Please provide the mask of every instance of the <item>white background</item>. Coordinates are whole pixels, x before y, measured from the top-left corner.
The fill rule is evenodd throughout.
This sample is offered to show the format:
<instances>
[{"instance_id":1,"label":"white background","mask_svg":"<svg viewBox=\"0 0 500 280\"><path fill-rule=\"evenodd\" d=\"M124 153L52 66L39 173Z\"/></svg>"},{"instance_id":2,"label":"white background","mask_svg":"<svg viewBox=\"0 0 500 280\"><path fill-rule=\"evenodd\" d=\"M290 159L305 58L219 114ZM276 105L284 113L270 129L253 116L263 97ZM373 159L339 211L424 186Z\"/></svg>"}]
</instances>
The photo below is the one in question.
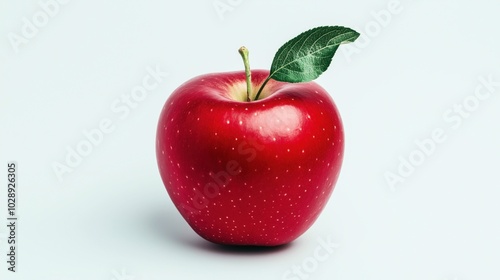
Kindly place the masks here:
<instances>
[{"instance_id":1,"label":"white background","mask_svg":"<svg viewBox=\"0 0 500 280\"><path fill-rule=\"evenodd\" d=\"M376 21L388 8L389 0L317 1L84 1L72 0L63 5L29 38L23 35L24 17L33 23L33 16L45 13L37 1L2 1L0 9L0 183L0 279L72 280L233 279L281 279L297 265L305 275L287 275L289 279L317 279L454 280L499 279L500 243L500 180L498 174L500 163L500 86L493 87L491 96L473 104L480 77L500 81L500 40L498 34L500 5L498 1L432 1L400 0L397 12ZM175 210L160 180L154 150L156 124L161 108L171 92L186 80L199 74L244 69L237 50L242 44L250 48L252 68L268 68L277 49L287 40L310 28L322 25L346 25L363 33L359 43L339 48L330 69L316 81L331 93L343 117L346 133L346 150L343 168L331 200L313 227L291 245L275 250L229 250L208 243L194 233ZM11 159L18 162L18 273L7 272L6 165ZM64 173L60 182L53 168L54 162L65 163L68 147L74 147L86 138L81 131L95 129L103 119L111 119L115 128L69 173ZM403 182L391 187L384 177L387 171L398 175L398 165L418 149L415 141L430 137L434 129L442 129L446 137ZM170 73L126 118L112 111L111 105L143 82L149 66ZM460 125L442 118L455 105L465 100L475 107ZM329 238L339 245L324 261L314 261L314 251ZM232 8L219 14L213 4L225 4ZM12 35L25 40L17 46L11 42Z\"/></svg>"}]
</instances>

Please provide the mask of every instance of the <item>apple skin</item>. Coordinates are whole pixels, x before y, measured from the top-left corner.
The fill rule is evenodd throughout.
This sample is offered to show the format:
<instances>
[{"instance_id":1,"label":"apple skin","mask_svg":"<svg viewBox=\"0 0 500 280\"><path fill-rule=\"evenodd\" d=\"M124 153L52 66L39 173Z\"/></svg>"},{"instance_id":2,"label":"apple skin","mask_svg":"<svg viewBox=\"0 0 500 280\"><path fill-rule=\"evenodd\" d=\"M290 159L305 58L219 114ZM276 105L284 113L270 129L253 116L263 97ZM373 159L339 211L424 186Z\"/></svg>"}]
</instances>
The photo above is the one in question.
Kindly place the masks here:
<instances>
[{"instance_id":1,"label":"apple skin","mask_svg":"<svg viewBox=\"0 0 500 280\"><path fill-rule=\"evenodd\" d=\"M157 129L156 155L160 174L169 196L180 213L197 234L214 243L232 245L275 246L291 242L305 232L316 220L330 197L339 174L343 157L344 141L343 125L337 108L328 93L316 83L286 83L270 80L258 101L246 102L245 72L211 73L196 77L183 84L170 95L161 113ZM253 89L257 90L269 74L268 70L252 70Z\"/></svg>"}]
</instances>

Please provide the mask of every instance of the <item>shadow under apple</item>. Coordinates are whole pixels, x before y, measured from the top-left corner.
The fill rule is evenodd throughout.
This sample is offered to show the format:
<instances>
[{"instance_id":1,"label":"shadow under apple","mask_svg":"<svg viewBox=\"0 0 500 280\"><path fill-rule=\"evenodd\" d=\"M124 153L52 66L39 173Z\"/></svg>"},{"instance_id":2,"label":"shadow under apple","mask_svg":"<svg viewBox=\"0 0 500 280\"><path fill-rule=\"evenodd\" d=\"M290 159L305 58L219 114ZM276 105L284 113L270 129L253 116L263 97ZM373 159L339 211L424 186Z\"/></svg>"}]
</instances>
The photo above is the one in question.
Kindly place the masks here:
<instances>
[{"instance_id":1,"label":"shadow under apple","mask_svg":"<svg viewBox=\"0 0 500 280\"><path fill-rule=\"evenodd\" d=\"M149 224L152 229L165 238L178 244L183 244L186 246L218 254L247 255L257 255L278 253L293 247L293 243L270 247L266 246L246 246L226 245L216 244L204 239L195 233L177 211L172 207L167 208L157 209L154 213L149 215Z\"/></svg>"}]
</instances>

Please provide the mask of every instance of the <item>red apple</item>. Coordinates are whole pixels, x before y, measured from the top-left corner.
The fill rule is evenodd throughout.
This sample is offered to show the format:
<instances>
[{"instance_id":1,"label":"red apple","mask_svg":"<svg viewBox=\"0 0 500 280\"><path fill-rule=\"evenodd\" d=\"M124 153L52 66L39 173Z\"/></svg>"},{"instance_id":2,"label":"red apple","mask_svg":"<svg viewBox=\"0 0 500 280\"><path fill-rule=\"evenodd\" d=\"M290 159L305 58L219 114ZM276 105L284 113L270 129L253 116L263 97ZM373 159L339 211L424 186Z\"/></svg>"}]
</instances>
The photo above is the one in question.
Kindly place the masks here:
<instances>
[{"instance_id":1,"label":"red apple","mask_svg":"<svg viewBox=\"0 0 500 280\"><path fill-rule=\"evenodd\" d=\"M180 213L192 228L202 237L214 243L238 245L273 246L289 243L301 235L315 222L331 195L340 172L344 148L343 127L339 113L329 94L315 82L297 83L288 83L269 80L259 99L248 103L246 95L245 71L202 75L190 80L175 90L168 99L160 115L157 133L156 151L160 174L169 196ZM253 88L258 88L270 74L267 70L251 70Z\"/></svg>"}]
</instances>

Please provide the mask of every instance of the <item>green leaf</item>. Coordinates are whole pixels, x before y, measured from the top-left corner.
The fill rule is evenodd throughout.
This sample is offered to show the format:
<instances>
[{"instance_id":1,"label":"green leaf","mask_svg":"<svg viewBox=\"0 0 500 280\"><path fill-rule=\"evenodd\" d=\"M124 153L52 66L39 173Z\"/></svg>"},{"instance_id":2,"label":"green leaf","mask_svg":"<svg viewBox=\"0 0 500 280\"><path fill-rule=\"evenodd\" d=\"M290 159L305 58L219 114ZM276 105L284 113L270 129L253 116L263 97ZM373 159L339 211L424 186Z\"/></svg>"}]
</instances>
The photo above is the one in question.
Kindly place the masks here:
<instances>
[{"instance_id":1,"label":"green leaf","mask_svg":"<svg viewBox=\"0 0 500 280\"><path fill-rule=\"evenodd\" d=\"M352 29L340 26L323 26L314 28L300 34L286 43L279 49L274 58L272 64L269 78L279 81L295 83L300 82L308 82L313 80L320 76L329 66L336 51L340 44L354 41L358 38L360 34Z\"/></svg>"}]
</instances>

